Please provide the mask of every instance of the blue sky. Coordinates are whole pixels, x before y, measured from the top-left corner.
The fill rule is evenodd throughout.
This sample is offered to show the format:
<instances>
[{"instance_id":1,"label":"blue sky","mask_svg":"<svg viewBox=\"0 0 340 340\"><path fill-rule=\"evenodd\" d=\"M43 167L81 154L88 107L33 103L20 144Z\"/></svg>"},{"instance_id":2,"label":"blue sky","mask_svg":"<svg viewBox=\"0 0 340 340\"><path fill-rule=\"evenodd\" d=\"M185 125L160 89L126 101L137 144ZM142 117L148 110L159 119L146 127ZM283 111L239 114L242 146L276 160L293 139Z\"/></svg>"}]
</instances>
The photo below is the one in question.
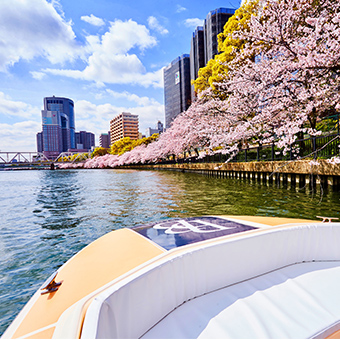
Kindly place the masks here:
<instances>
[{"instance_id":1,"label":"blue sky","mask_svg":"<svg viewBox=\"0 0 340 340\"><path fill-rule=\"evenodd\" d=\"M43 98L52 95L71 98L75 103L75 117L76 131L84 130L96 133L96 145L100 134L109 130L109 121L116 115L124 111L139 115L140 132L145 133L146 127L155 127L158 120L164 121L163 68L179 55L190 52L191 33L202 23L209 11L220 7L239 8L240 0L124 0L0 0L0 151L36 151L36 133L41 131L41 111L43 107Z\"/></svg>"}]
</instances>

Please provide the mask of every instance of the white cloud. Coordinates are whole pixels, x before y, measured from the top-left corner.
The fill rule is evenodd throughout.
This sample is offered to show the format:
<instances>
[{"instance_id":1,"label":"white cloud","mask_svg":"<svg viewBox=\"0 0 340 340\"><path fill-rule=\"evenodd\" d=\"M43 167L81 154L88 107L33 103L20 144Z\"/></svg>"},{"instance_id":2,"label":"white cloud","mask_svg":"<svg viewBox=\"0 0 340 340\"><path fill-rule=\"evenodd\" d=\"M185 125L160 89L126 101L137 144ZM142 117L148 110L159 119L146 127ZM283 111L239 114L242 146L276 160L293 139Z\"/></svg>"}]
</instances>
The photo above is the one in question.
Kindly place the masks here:
<instances>
[{"instance_id":1,"label":"white cloud","mask_svg":"<svg viewBox=\"0 0 340 340\"><path fill-rule=\"evenodd\" d=\"M30 105L20 101L13 101L10 97L6 95L2 92L0 92L0 118L2 114L3 115L9 117L15 117L26 118L26 119L30 118L35 115L40 113L40 112L39 108L35 108Z\"/></svg>"},{"instance_id":2,"label":"white cloud","mask_svg":"<svg viewBox=\"0 0 340 340\"><path fill-rule=\"evenodd\" d=\"M169 31L167 29L160 25L160 24L157 19L153 16L150 16L148 19L148 24L150 28L158 32L163 35L165 35L169 33Z\"/></svg>"},{"instance_id":3,"label":"white cloud","mask_svg":"<svg viewBox=\"0 0 340 340\"><path fill-rule=\"evenodd\" d=\"M41 131L41 123L34 121L25 121L13 124L0 124L0 149L2 152L19 151L23 152L25 151L36 152L36 134Z\"/></svg>"},{"instance_id":4,"label":"white cloud","mask_svg":"<svg viewBox=\"0 0 340 340\"><path fill-rule=\"evenodd\" d=\"M164 121L164 106L153 99L145 97L139 97L133 94L125 92L121 93L111 91L110 94L117 98L126 98L137 103L137 106L130 105L122 106L116 106L109 103L97 105L85 100L80 100L75 102L76 131L83 130L93 132L96 136L96 140L98 139L100 134L109 131L110 120L122 112L129 112L133 114L137 114L139 117L139 128L140 132L144 132L147 127L152 127L156 124L158 120Z\"/></svg>"},{"instance_id":5,"label":"white cloud","mask_svg":"<svg viewBox=\"0 0 340 340\"><path fill-rule=\"evenodd\" d=\"M186 19L184 23L186 25L184 26L195 28L198 26L203 26L204 22L204 20L203 19L195 18L188 18L190 19Z\"/></svg>"},{"instance_id":6,"label":"white cloud","mask_svg":"<svg viewBox=\"0 0 340 340\"><path fill-rule=\"evenodd\" d=\"M114 115L118 114L123 108L116 107L109 103L97 105L93 103L86 100L79 100L75 102L76 129L79 130L78 123L80 120L84 120L90 118L92 118L86 121L93 120L100 128L100 122L105 122L105 124L109 125L109 121L114 117Z\"/></svg>"},{"instance_id":7,"label":"white cloud","mask_svg":"<svg viewBox=\"0 0 340 340\"><path fill-rule=\"evenodd\" d=\"M60 15L52 5L58 6L57 2L48 3L46 0L14 0L10 1L0 1L0 35L1 39L0 50L0 71L5 71L11 66L22 59L26 60L30 60L38 56L44 56L52 63L61 63L75 58L79 52L78 47L75 41L75 35L72 29L72 23L65 21L61 14Z\"/></svg>"},{"instance_id":8,"label":"white cloud","mask_svg":"<svg viewBox=\"0 0 340 340\"><path fill-rule=\"evenodd\" d=\"M140 106L139 107L131 108L130 112L139 116L139 131L143 133L145 132L146 128L155 126L158 120L165 122L164 121L164 106L160 104L156 105Z\"/></svg>"},{"instance_id":9,"label":"white cloud","mask_svg":"<svg viewBox=\"0 0 340 340\"><path fill-rule=\"evenodd\" d=\"M131 19L127 21L116 20L112 22L109 31L104 34L101 39L101 44L102 52L118 54L123 54L128 52L132 48L137 47L142 50L155 46L157 42L155 38L151 36L149 30L143 25L141 25Z\"/></svg>"},{"instance_id":10,"label":"white cloud","mask_svg":"<svg viewBox=\"0 0 340 340\"><path fill-rule=\"evenodd\" d=\"M42 80L46 75L46 74L42 72L41 72L34 71L30 72L33 78L38 80Z\"/></svg>"},{"instance_id":11,"label":"white cloud","mask_svg":"<svg viewBox=\"0 0 340 340\"><path fill-rule=\"evenodd\" d=\"M33 152L36 151L36 133L41 131L41 122L31 120L42 115L39 107L34 107L21 101L15 101L9 96L0 91L0 150L3 152L18 151L29 151ZM21 121L11 124L7 122L12 120L21 120ZM6 122L8 123L1 123L1 122Z\"/></svg>"},{"instance_id":12,"label":"white cloud","mask_svg":"<svg viewBox=\"0 0 340 340\"><path fill-rule=\"evenodd\" d=\"M122 112L129 112L139 115L139 121L140 131L144 132L147 127L153 127L158 120L164 121L164 106L153 98L143 97L125 91L121 93L109 90L105 91L114 98L121 99L126 99L127 104L123 105L115 105L110 103L100 104L95 104L86 100L75 100L75 119L76 131L84 130L95 133L97 142L100 134L109 131L110 120ZM23 102L12 101L11 98L0 92L0 121L2 115L19 117L25 120L13 124L7 123L0 123L0 151L36 151L36 134L42 130L40 108L35 108ZM33 117L39 117L38 121L32 121Z\"/></svg>"},{"instance_id":13,"label":"white cloud","mask_svg":"<svg viewBox=\"0 0 340 340\"><path fill-rule=\"evenodd\" d=\"M162 73L162 69L155 72L147 72L141 61L135 53L129 53L133 49L138 49L142 52L148 48L154 47L157 43L156 39L152 36L147 28L130 19L126 21L117 20L112 22L108 32L100 37L96 36L88 36L86 50L89 55L85 69L81 71L79 70L55 69L48 68L41 71L51 74L65 76L73 78L112 84L137 84L145 86L163 87Z\"/></svg>"},{"instance_id":14,"label":"white cloud","mask_svg":"<svg viewBox=\"0 0 340 340\"><path fill-rule=\"evenodd\" d=\"M72 23L66 21L60 5L57 0L50 2L43 0L22 0L0 1L0 71L6 72L12 66L21 60L31 60L37 57L43 57L53 64L82 59L83 70L71 69L50 66L45 69L32 71L31 74L34 79L41 80L46 73L94 82L98 84L110 83L115 84L136 84L144 86L163 87L161 70L154 72L148 72L139 57L145 50L156 46L157 42L156 38L151 35L147 27L132 20L125 21L117 20L110 22L110 26L107 32L101 36L91 35L86 37L86 43L82 45L78 42L72 28ZM149 22L152 27L165 34L166 30L160 26L156 18L150 17ZM100 25L102 19L92 15L81 19Z\"/></svg>"},{"instance_id":15,"label":"white cloud","mask_svg":"<svg viewBox=\"0 0 340 340\"><path fill-rule=\"evenodd\" d=\"M180 13L187 10L186 8L178 4L177 7L176 12L179 13Z\"/></svg>"},{"instance_id":16,"label":"white cloud","mask_svg":"<svg viewBox=\"0 0 340 340\"><path fill-rule=\"evenodd\" d=\"M141 97L135 94L127 92L127 91L122 92L118 92L108 89L105 91L113 97L119 99L125 99L131 102L134 102L139 105L142 106L154 105L158 105L159 104L155 99L151 98L145 96Z\"/></svg>"},{"instance_id":17,"label":"white cloud","mask_svg":"<svg viewBox=\"0 0 340 340\"><path fill-rule=\"evenodd\" d=\"M101 26L105 25L105 23L103 19L97 17L92 14L89 16L81 16L81 20L82 20L92 25L97 26Z\"/></svg>"}]
</instances>

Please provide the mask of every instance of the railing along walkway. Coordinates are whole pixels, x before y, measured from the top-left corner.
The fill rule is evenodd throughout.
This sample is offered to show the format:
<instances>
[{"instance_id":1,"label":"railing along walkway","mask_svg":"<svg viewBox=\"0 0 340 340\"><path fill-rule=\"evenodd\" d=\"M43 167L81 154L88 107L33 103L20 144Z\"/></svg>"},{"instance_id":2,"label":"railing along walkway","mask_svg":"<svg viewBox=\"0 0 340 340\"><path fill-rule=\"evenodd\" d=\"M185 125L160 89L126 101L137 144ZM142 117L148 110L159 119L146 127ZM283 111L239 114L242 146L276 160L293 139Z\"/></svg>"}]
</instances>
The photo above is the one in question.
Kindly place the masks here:
<instances>
[{"instance_id":1,"label":"railing along walkway","mask_svg":"<svg viewBox=\"0 0 340 340\"><path fill-rule=\"evenodd\" d=\"M291 151L284 155L282 150L278 148L273 144L269 145L263 145L246 148L241 149L239 153L229 161L234 162L269 161L286 161L300 158L301 159L309 156L314 159L319 158L330 158L339 154L340 140L340 134L331 134L333 135L319 136L296 140L292 146ZM229 155L220 153L216 153L213 155L207 155L203 157L199 157L195 156L193 157L179 158L175 160L171 160L158 162L163 164L184 163L222 163L228 161ZM299 151L296 156L293 151L295 147L298 147Z\"/></svg>"}]
</instances>

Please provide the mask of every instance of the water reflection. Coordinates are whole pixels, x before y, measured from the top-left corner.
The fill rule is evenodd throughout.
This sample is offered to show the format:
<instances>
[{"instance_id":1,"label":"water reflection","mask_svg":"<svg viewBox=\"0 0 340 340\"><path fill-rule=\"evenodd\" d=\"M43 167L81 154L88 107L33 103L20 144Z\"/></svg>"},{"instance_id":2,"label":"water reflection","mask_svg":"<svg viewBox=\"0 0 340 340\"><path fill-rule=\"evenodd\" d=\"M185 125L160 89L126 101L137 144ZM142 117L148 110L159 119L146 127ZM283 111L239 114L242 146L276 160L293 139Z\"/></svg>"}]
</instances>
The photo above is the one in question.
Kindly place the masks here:
<instances>
[{"instance_id":1,"label":"water reflection","mask_svg":"<svg viewBox=\"0 0 340 340\"><path fill-rule=\"evenodd\" d=\"M82 189L78 182L77 173L70 171L64 173L56 171L47 171L43 173L41 181L41 186L36 199L37 206L33 211L34 215L39 218L41 218L38 224L40 224L42 228L51 229L56 229L73 228L78 226L83 221L84 217L75 217L76 213L76 210L81 203L81 191Z\"/></svg>"},{"instance_id":2,"label":"water reflection","mask_svg":"<svg viewBox=\"0 0 340 340\"><path fill-rule=\"evenodd\" d=\"M255 215L285 217L315 219L317 215L340 217L340 196L339 192L317 188L311 191L308 187L302 189L291 187L278 187L275 185L263 185L255 181L244 179L223 179L203 176L196 174L188 174L163 172L161 175L169 178L176 183L177 192L172 195L173 200L179 208L168 212L168 217L184 217L216 214L235 215Z\"/></svg>"}]
</instances>

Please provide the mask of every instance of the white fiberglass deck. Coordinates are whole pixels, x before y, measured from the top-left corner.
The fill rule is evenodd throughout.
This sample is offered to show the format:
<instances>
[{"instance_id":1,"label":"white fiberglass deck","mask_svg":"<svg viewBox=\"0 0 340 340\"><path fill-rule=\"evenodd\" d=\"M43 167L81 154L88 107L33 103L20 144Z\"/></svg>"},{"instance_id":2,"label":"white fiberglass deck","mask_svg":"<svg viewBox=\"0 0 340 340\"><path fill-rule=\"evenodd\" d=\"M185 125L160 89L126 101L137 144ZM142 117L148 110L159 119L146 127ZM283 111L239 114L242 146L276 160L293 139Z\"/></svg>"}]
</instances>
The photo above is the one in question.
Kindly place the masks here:
<instances>
[{"instance_id":1,"label":"white fiberglass deck","mask_svg":"<svg viewBox=\"0 0 340 340\"><path fill-rule=\"evenodd\" d=\"M227 287L194 299L183 304L167 316L143 336L143 338L259 338L307 338L330 335L333 331L328 325L338 324L340 317L340 261L332 262L317 262L303 263L289 266L238 284Z\"/></svg>"},{"instance_id":2,"label":"white fiberglass deck","mask_svg":"<svg viewBox=\"0 0 340 340\"><path fill-rule=\"evenodd\" d=\"M340 223L326 224L292 225L242 234L232 237L220 238L166 253L124 279L112 285L96 296L88 307L84 321L81 338L268 338L303 338L328 336L340 328ZM64 329L65 325L61 323L57 328Z\"/></svg>"}]
</instances>

